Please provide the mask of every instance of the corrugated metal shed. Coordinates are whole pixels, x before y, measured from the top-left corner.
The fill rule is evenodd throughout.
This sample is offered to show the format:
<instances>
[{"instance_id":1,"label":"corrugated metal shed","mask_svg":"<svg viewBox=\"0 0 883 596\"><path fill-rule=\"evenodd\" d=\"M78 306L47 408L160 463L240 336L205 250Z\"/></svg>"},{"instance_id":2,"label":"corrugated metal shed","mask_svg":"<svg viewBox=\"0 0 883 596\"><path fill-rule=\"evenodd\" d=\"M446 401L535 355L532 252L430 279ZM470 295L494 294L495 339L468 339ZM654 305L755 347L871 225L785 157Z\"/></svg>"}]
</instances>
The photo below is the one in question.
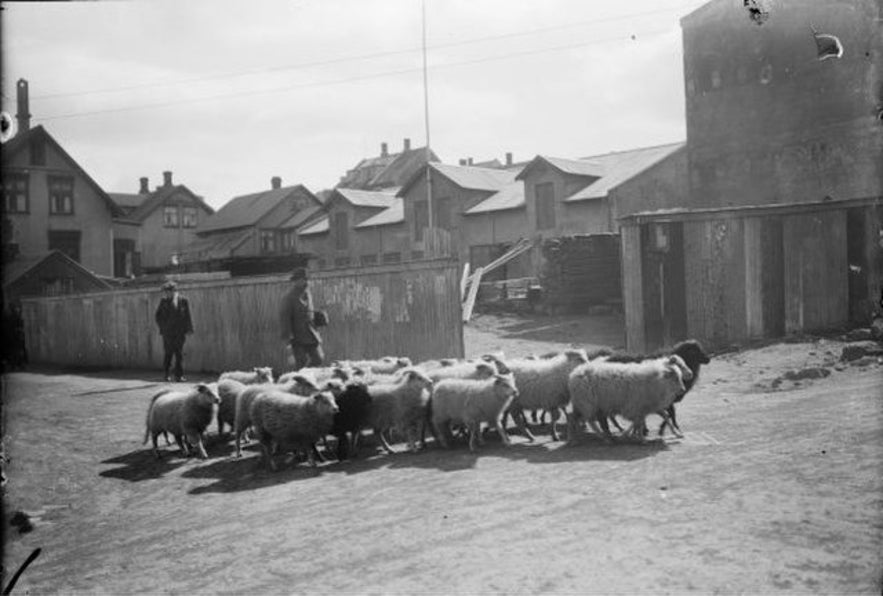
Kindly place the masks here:
<instances>
[{"instance_id":1,"label":"corrugated metal shed","mask_svg":"<svg viewBox=\"0 0 883 596\"><path fill-rule=\"evenodd\" d=\"M574 202L584 200L605 198L611 190L642 172L676 152L685 148L685 142L677 143L598 155L585 158L601 165L603 173L601 178L566 198L564 202Z\"/></svg>"}]
</instances>

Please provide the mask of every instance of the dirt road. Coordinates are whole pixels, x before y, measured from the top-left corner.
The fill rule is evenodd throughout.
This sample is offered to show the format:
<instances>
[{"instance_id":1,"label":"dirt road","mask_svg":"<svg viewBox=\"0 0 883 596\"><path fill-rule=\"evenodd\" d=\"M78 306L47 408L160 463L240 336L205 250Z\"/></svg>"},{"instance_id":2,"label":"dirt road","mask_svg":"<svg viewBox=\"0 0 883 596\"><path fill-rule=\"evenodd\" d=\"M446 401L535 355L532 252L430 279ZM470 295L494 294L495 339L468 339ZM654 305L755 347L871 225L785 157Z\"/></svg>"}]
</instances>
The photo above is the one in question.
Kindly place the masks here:
<instances>
[{"instance_id":1,"label":"dirt road","mask_svg":"<svg viewBox=\"0 0 883 596\"><path fill-rule=\"evenodd\" d=\"M229 443L210 441L208 461L186 460L170 447L161 463L142 444L146 403L158 387L147 372L64 374L48 371L9 374L4 380L5 444L9 458L5 511L26 510L35 522L33 531L21 535L7 525L4 566L13 570L38 546L43 551L18 582L14 593L612 593L880 593L883 574L883 369L877 363L834 369L841 343L820 341L773 346L714 358L678 412L686 437L638 444L606 444L587 433L578 447L563 447L542 430L535 445L516 435L509 450L491 437L483 450L471 456L463 442L450 452L431 445L425 453L384 456L369 447L359 461L323 464L314 472L302 464L265 472L253 447L237 460ZM485 318L467 331L469 351L556 349L567 343L598 343L580 336L543 339L541 329L510 329L511 338ZM830 369L829 377L794 382L783 379L784 372L812 367Z\"/></svg>"}]
</instances>

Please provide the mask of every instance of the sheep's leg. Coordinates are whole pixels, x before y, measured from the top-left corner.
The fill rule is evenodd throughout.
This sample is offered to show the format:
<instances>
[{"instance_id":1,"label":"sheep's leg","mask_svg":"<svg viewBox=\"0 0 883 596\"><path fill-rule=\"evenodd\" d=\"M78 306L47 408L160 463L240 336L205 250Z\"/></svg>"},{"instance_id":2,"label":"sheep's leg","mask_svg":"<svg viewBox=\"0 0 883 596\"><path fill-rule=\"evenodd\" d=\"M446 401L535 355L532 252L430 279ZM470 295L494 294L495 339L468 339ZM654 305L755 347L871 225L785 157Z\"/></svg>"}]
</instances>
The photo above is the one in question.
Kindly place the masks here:
<instances>
[{"instance_id":1,"label":"sheep's leg","mask_svg":"<svg viewBox=\"0 0 883 596\"><path fill-rule=\"evenodd\" d=\"M191 433L185 435L185 440L190 442L201 459L207 459L208 457L206 452L204 446L201 435L197 433Z\"/></svg>"},{"instance_id":2,"label":"sheep's leg","mask_svg":"<svg viewBox=\"0 0 883 596\"><path fill-rule=\"evenodd\" d=\"M263 456L267 463L271 471L276 471L277 467L272 454L272 443L261 438L260 443L261 447Z\"/></svg>"},{"instance_id":3,"label":"sheep's leg","mask_svg":"<svg viewBox=\"0 0 883 596\"><path fill-rule=\"evenodd\" d=\"M610 423L611 421L621 434L625 431L619 423L615 414L608 417Z\"/></svg>"},{"instance_id":4,"label":"sheep's leg","mask_svg":"<svg viewBox=\"0 0 883 596\"><path fill-rule=\"evenodd\" d=\"M383 430L379 428L373 428L374 435L379 438L378 439L382 447L387 453L391 454L395 453L383 433Z\"/></svg>"},{"instance_id":5,"label":"sheep's leg","mask_svg":"<svg viewBox=\"0 0 883 596\"><path fill-rule=\"evenodd\" d=\"M235 440L235 454L237 458L241 457L241 438L242 432L234 428Z\"/></svg>"},{"instance_id":6,"label":"sheep's leg","mask_svg":"<svg viewBox=\"0 0 883 596\"><path fill-rule=\"evenodd\" d=\"M352 458L358 458L358 448L361 437L361 429L354 429L351 434L350 452Z\"/></svg>"},{"instance_id":7,"label":"sheep's leg","mask_svg":"<svg viewBox=\"0 0 883 596\"><path fill-rule=\"evenodd\" d=\"M548 411L550 415L551 437L553 441L559 441L560 439L557 431L556 424L557 420L559 416L559 410L556 406L547 410L543 410L543 414L541 419L544 420L546 412Z\"/></svg>"},{"instance_id":8,"label":"sheep's leg","mask_svg":"<svg viewBox=\"0 0 883 596\"><path fill-rule=\"evenodd\" d=\"M217 420L218 436L222 436L223 429L223 425L222 418L220 412L217 415Z\"/></svg>"},{"instance_id":9,"label":"sheep's leg","mask_svg":"<svg viewBox=\"0 0 883 596\"><path fill-rule=\"evenodd\" d=\"M498 433L499 433L502 441L505 446L511 446L511 441L506 431L501 422L501 417L497 417L494 423Z\"/></svg>"},{"instance_id":10,"label":"sheep's leg","mask_svg":"<svg viewBox=\"0 0 883 596\"><path fill-rule=\"evenodd\" d=\"M445 423L441 423L434 420L433 422L433 426L435 429L437 439L441 446L446 449L450 448L450 445L447 439L446 429L449 433L449 429L444 427L448 425Z\"/></svg>"},{"instance_id":11,"label":"sheep's leg","mask_svg":"<svg viewBox=\"0 0 883 596\"><path fill-rule=\"evenodd\" d=\"M480 435L480 424L477 422L467 422L467 427L469 435L469 446L470 452L475 452L475 445L476 441L481 442Z\"/></svg>"},{"instance_id":12,"label":"sheep's leg","mask_svg":"<svg viewBox=\"0 0 883 596\"><path fill-rule=\"evenodd\" d=\"M174 437L177 444L185 457L189 457L189 450L187 444L182 435L178 434L174 434Z\"/></svg>"},{"instance_id":13,"label":"sheep's leg","mask_svg":"<svg viewBox=\"0 0 883 596\"><path fill-rule=\"evenodd\" d=\"M512 416L515 421L518 428L530 442L534 442L535 438L529 429L528 429L525 416L523 412L520 408L515 408L510 411Z\"/></svg>"},{"instance_id":14,"label":"sheep's leg","mask_svg":"<svg viewBox=\"0 0 883 596\"><path fill-rule=\"evenodd\" d=\"M158 449L158 445L157 442L159 433L154 432L156 433L152 433L152 441L154 454L157 459L162 459L161 453Z\"/></svg>"}]
</instances>

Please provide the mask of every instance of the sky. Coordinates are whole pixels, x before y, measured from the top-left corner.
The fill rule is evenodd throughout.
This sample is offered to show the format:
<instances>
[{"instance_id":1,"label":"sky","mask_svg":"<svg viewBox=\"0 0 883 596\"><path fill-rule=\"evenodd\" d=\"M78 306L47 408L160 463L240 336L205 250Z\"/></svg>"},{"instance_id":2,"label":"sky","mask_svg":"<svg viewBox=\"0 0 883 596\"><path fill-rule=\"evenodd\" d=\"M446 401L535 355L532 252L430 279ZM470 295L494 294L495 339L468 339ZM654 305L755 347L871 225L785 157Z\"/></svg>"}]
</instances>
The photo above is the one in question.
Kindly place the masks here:
<instances>
[{"instance_id":1,"label":"sky","mask_svg":"<svg viewBox=\"0 0 883 596\"><path fill-rule=\"evenodd\" d=\"M456 164L462 158L527 160L539 154L572 158L686 140L680 19L706 0L533 0L259 0L251 2L220 0L138 0L78 2L2 2L2 108L16 114L16 80L29 80L31 125L43 125L106 192L137 193L141 176L149 177L151 189L160 184L165 170L216 209L237 196L269 189L272 176L281 176L284 185L302 184L314 192L332 187L363 158L379 155L383 141L396 153L408 137L414 147L425 146L427 104L430 146L443 162ZM423 40L424 9L426 29L426 76L428 95L424 95Z\"/></svg>"}]
</instances>

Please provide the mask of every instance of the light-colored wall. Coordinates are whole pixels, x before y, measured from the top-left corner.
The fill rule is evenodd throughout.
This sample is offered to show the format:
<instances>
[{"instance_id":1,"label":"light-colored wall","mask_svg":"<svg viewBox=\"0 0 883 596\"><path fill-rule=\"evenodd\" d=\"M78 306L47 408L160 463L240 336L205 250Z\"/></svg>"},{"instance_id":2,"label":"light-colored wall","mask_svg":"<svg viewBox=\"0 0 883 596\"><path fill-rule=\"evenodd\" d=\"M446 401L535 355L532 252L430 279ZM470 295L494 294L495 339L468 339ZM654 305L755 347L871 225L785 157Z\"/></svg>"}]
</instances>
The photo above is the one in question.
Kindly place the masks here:
<instances>
[{"instance_id":1,"label":"light-colored wall","mask_svg":"<svg viewBox=\"0 0 883 596\"><path fill-rule=\"evenodd\" d=\"M612 231L619 231L618 218L639 212L690 206L687 167L687 148L682 148L661 161L619 185L609 193L612 225Z\"/></svg>"},{"instance_id":2,"label":"light-colored wall","mask_svg":"<svg viewBox=\"0 0 883 596\"><path fill-rule=\"evenodd\" d=\"M110 276L113 272L113 230L111 209L87 180L69 165L68 161L46 143L46 166L30 166L30 151L26 148L17 153L4 167L4 171L28 172L29 178L29 214L7 214L15 229L15 238L18 242L22 253L44 252L49 249L48 230L80 231L80 264L97 274ZM73 215L50 215L48 181L50 175L69 175L74 177Z\"/></svg>"},{"instance_id":3,"label":"light-colored wall","mask_svg":"<svg viewBox=\"0 0 883 596\"><path fill-rule=\"evenodd\" d=\"M169 264L172 254L178 254L184 251L185 247L195 240L198 227L209 215L203 206L186 192L178 191L171 195L161 204L156 207L145 219L142 224L142 231L141 262L144 267L161 267ZM165 206L175 206L178 210L179 225L175 227L167 227L163 225L163 212ZM196 228L185 228L181 226L184 206L196 208L197 216Z\"/></svg>"}]
</instances>

